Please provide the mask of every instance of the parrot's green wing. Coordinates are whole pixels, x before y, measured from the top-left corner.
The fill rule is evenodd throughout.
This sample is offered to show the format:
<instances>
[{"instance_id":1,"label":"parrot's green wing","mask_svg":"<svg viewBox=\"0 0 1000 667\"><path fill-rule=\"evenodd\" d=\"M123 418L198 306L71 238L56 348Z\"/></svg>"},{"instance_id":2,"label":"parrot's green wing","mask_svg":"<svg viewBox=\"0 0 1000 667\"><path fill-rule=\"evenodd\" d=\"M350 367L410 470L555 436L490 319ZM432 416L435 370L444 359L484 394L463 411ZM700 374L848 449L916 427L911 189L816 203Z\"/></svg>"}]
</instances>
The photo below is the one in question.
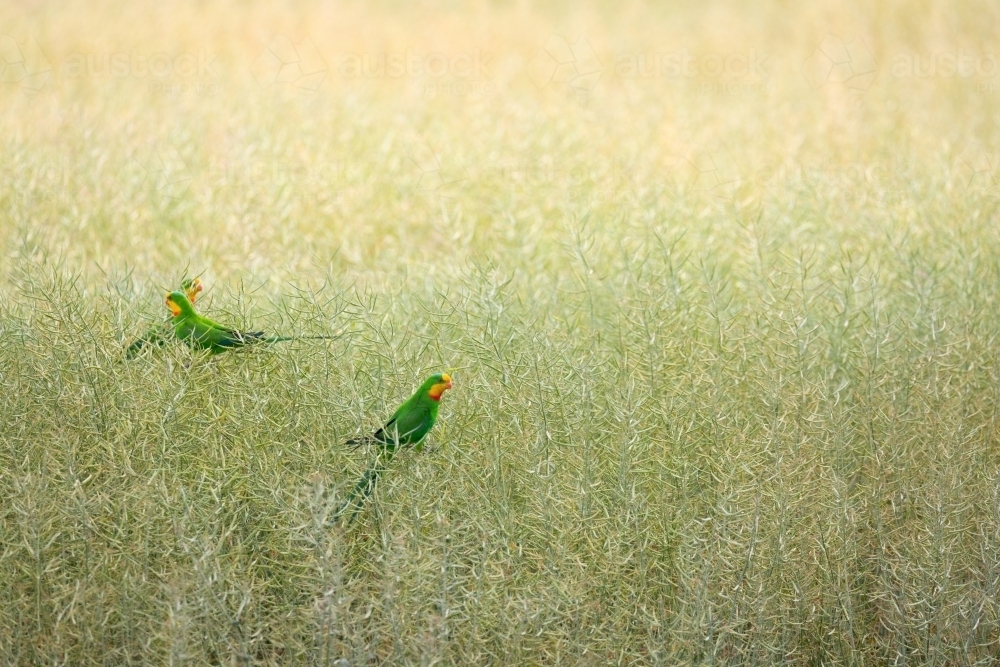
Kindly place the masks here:
<instances>
[{"instance_id":1,"label":"parrot's green wing","mask_svg":"<svg viewBox=\"0 0 1000 667\"><path fill-rule=\"evenodd\" d=\"M422 401L407 401L388 422L373 435L374 439L386 445L397 445L414 444L420 442L433 426L436 419L436 411Z\"/></svg>"},{"instance_id":2,"label":"parrot's green wing","mask_svg":"<svg viewBox=\"0 0 1000 667\"><path fill-rule=\"evenodd\" d=\"M243 332L223 326L212 320L194 313L190 313L175 317L174 330L178 338L196 347L218 353L231 349L241 347L264 340L263 332Z\"/></svg>"},{"instance_id":3,"label":"parrot's green wing","mask_svg":"<svg viewBox=\"0 0 1000 667\"><path fill-rule=\"evenodd\" d=\"M224 326L196 312L188 299L181 292L173 292L167 296L167 304L173 315L171 323L176 337L194 347L207 350L214 354L255 344L270 343L303 339L337 339L336 335L326 336L322 335L310 336L268 336L259 331L245 332Z\"/></svg>"}]
</instances>

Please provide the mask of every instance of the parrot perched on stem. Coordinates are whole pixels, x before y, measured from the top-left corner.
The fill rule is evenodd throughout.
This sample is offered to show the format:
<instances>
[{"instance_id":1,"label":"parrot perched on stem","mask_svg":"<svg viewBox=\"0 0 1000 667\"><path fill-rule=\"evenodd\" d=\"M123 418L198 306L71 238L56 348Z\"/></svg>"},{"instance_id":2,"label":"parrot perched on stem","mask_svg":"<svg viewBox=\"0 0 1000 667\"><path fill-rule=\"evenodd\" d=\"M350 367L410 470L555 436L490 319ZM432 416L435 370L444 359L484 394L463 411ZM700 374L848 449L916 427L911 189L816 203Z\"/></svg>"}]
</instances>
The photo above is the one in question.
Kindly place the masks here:
<instances>
[{"instance_id":1,"label":"parrot perched on stem","mask_svg":"<svg viewBox=\"0 0 1000 667\"><path fill-rule=\"evenodd\" d=\"M243 332L223 326L206 317L199 315L194 309L190 301L183 292L175 291L166 295L166 303L172 314L171 325L175 336L194 348L207 350L214 355L229 350L253 345L303 339L318 339L331 340L338 337L329 335L299 336L268 336L261 332Z\"/></svg>"},{"instance_id":2,"label":"parrot perched on stem","mask_svg":"<svg viewBox=\"0 0 1000 667\"><path fill-rule=\"evenodd\" d=\"M126 359L131 359L140 353L145 347L150 345L161 346L173 335L172 318L168 318L158 326L152 328L145 334L127 347L125 355ZM196 301L198 294L203 291L202 281L198 278L186 279L181 283L181 290L193 305Z\"/></svg>"},{"instance_id":3,"label":"parrot perched on stem","mask_svg":"<svg viewBox=\"0 0 1000 667\"><path fill-rule=\"evenodd\" d=\"M424 439L436 422L441 399L445 391L452 388L452 378L446 372L429 377L393 414L385 424L372 435L348 440L347 445L357 446L369 444L377 447L376 459L367 470L335 514L334 521L340 520L347 510L352 509L346 523L353 523L364 502L373 492L378 478L386 469L399 448L405 446L413 446L417 452L421 451Z\"/></svg>"}]
</instances>

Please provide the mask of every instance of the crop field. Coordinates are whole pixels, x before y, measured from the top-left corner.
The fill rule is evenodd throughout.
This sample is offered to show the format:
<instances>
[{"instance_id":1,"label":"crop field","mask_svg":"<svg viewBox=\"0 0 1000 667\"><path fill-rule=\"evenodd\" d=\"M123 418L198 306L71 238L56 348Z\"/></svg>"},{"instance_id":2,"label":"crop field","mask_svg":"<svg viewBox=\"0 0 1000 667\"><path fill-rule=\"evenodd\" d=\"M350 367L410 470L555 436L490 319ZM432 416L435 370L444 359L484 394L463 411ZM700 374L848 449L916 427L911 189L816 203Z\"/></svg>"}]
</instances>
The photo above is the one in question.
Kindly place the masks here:
<instances>
[{"instance_id":1,"label":"crop field","mask_svg":"<svg viewBox=\"0 0 1000 667\"><path fill-rule=\"evenodd\" d=\"M0 2L0 665L907 665L992 665L1000 656L1000 8L995 3L899 2L462 3L458 2ZM353 522L337 521L337 510L377 453L344 441L376 430L428 375L447 371L455 380L423 449L402 448ZM231 327L304 338L209 356L174 339L126 360L126 346L168 316L164 295L195 275L205 284L197 310Z\"/></svg>"}]
</instances>

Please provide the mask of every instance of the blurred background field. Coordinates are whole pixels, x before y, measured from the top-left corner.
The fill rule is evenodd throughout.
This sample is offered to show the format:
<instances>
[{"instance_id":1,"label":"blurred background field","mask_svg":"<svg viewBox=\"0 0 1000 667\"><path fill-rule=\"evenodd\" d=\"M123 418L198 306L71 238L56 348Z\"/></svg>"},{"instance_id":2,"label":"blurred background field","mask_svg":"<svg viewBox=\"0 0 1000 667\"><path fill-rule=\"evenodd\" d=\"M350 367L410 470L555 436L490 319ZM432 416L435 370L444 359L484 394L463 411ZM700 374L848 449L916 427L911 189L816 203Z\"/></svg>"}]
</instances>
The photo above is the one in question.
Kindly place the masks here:
<instances>
[{"instance_id":1,"label":"blurred background field","mask_svg":"<svg viewBox=\"0 0 1000 667\"><path fill-rule=\"evenodd\" d=\"M1000 143L1000 10L990 3L684 2L664 6L564 3L195 3L11 2L0 7L0 664L993 664L1000 639L1000 493L997 450ZM343 447L346 437L375 428L429 373L450 368L456 380L425 450L398 457L355 528L323 527L373 454ZM209 360L175 345L124 363L123 346L165 315L163 292L196 273L207 283L201 309L219 321L282 333L344 334L334 342L304 341Z\"/></svg>"}]
</instances>

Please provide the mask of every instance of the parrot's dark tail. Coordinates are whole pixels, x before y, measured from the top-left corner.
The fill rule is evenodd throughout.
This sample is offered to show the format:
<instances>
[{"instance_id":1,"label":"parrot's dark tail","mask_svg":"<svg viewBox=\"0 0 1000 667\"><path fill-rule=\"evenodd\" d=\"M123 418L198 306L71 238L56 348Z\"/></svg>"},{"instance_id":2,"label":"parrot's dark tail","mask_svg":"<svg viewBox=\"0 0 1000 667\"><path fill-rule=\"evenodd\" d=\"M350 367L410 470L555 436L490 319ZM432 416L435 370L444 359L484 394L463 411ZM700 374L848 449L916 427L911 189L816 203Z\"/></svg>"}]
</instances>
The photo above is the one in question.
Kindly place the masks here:
<instances>
[{"instance_id":1,"label":"parrot's dark tail","mask_svg":"<svg viewBox=\"0 0 1000 667\"><path fill-rule=\"evenodd\" d=\"M363 475L347 498L334 515L333 523L343 522L345 526L351 525L361 510L367 498L372 495L379 477L386 469L392 457L392 452L387 451L379 453L376 459Z\"/></svg>"},{"instance_id":2,"label":"parrot's dark tail","mask_svg":"<svg viewBox=\"0 0 1000 667\"><path fill-rule=\"evenodd\" d=\"M165 344L166 340L159 331L152 331L131 343L125 350L125 360L132 359L140 354L146 346L154 345L161 346Z\"/></svg>"},{"instance_id":3,"label":"parrot's dark tail","mask_svg":"<svg viewBox=\"0 0 1000 667\"><path fill-rule=\"evenodd\" d=\"M357 448L363 445L371 445L378 444L378 441L372 436L368 435L366 436L361 436L345 441L345 445L355 448Z\"/></svg>"},{"instance_id":4,"label":"parrot's dark tail","mask_svg":"<svg viewBox=\"0 0 1000 667\"><path fill-rule=\"evenodd\" d=\"M335 340L341 337L338 335L279 335L264 337L262 332L258 338L268 343L273 343L300 340Z\"/></svg>"},{"instance_id":5,"label":"parrot's dark tail","mask_svg":"<svg viewBox=\"0 0 1000 667\"><path fill-rule=\"evenodd\" d=\"M147 342L145 339L140 338L127 347L125 353L125 359L132 359L140 353Z\"/></svg>"}]
</instances>

